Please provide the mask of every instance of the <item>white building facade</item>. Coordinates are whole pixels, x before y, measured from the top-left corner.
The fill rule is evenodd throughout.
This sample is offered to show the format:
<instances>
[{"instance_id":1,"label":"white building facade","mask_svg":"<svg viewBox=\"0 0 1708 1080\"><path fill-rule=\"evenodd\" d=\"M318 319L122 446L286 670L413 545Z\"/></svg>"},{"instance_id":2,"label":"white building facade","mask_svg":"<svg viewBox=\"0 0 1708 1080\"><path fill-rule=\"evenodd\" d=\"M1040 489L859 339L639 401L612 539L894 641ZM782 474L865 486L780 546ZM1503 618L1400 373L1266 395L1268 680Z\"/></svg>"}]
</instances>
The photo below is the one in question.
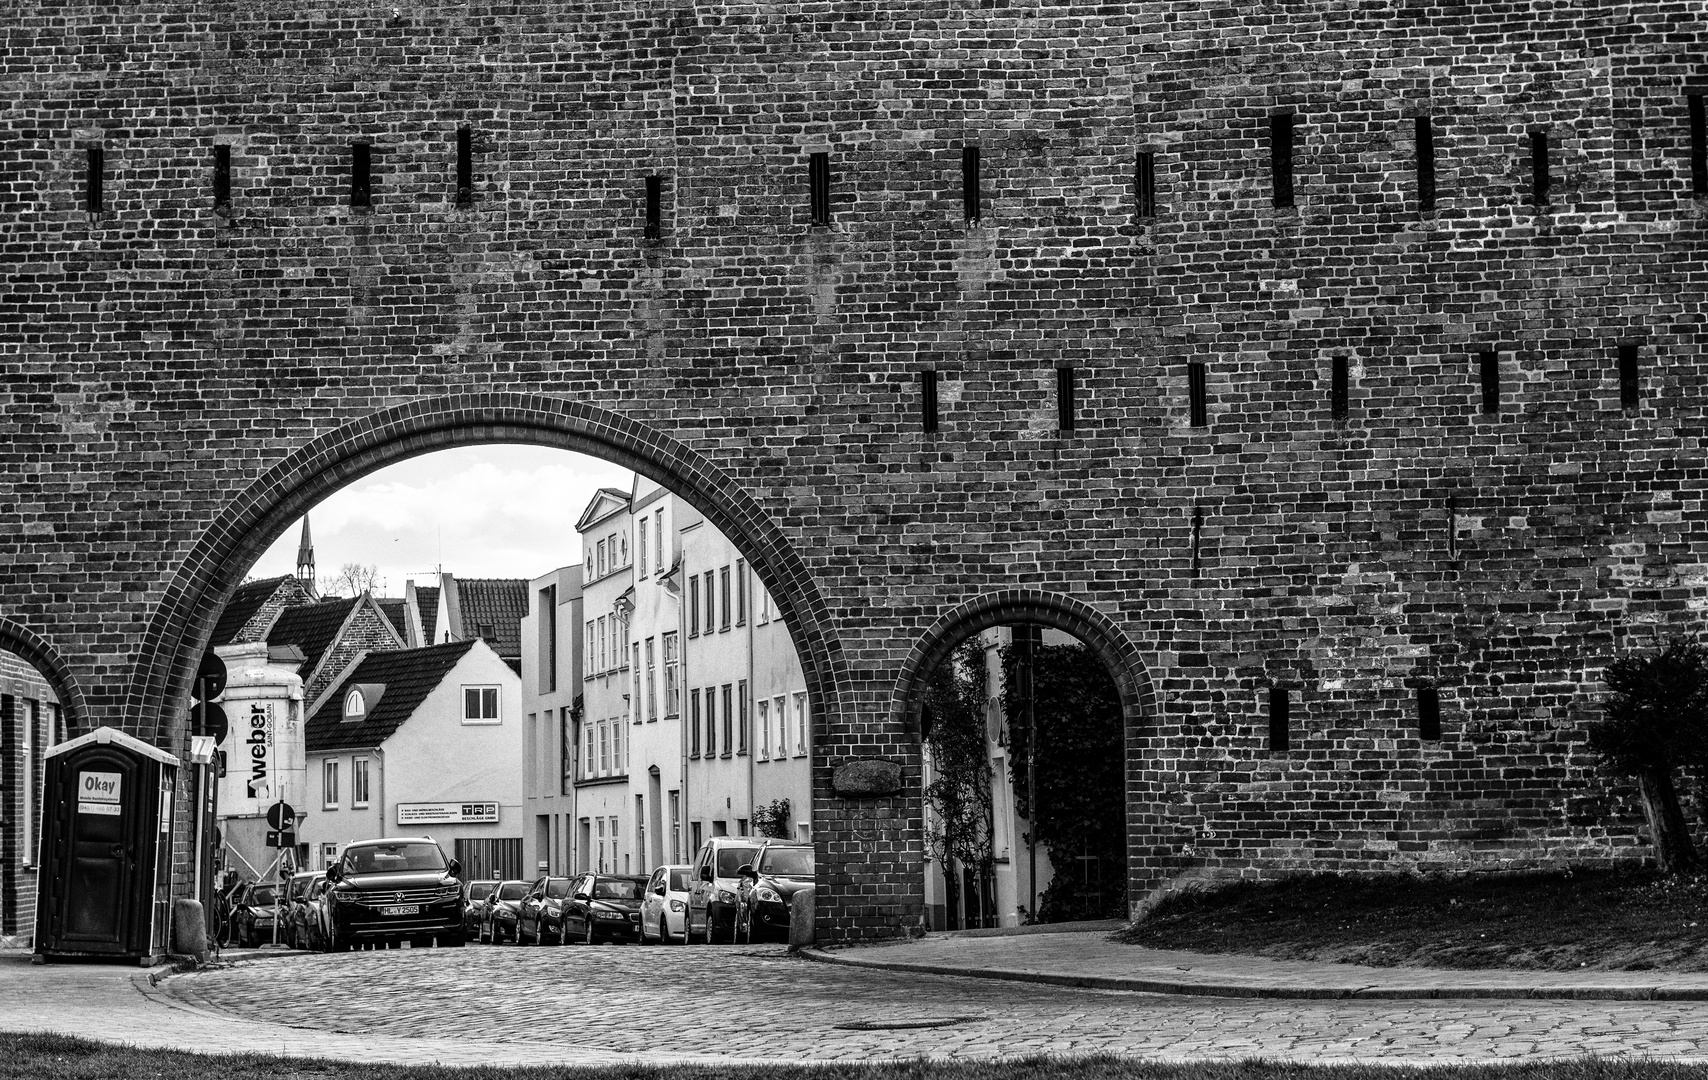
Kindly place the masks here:
<instances>
[{"instance_id":1,"label":"white building facade","mask_svg":"<svg viewBox=\"0 0 1708 1080\"><path fill-rule=\"evenodd\" d=\"M574 811L577 752L576 725L582 690L582 652L579 647L583 605L581 593L582 565L560 568L529 582L529 612L520 625L525 657L534 661L525 667L522 682L522 708L524 719L524 814L531 827L524 835L524 867L532 874L568 875L574 867L571 860L576 822Z\"/></svg>"}]
</instances>

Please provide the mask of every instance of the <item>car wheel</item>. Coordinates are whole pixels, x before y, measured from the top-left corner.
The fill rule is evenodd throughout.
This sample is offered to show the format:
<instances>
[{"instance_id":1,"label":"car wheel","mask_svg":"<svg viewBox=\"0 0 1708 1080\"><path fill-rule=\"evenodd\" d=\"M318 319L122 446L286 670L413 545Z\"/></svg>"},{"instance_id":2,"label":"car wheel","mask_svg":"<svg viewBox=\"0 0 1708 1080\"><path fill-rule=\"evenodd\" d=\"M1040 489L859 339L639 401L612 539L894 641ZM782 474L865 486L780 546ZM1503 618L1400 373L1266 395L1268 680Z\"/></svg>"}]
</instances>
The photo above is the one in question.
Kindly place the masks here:
<instances>
[{"instance_id":1,"label":"car wheel","mask_svg":"<svg viewBox=\"0 0 1708 1080\"><path fill-rule=\"evenodd\" d=\"M594 922L590 915L586 921L586 924L582 944L590 946L595 944L595 931Z\"/></svg>"},{"instance_id":2,"label":"car wheel","mask_svg":"<svg viewBox=\"0 0 1708 1080\"><path fill-rule=\"evenodd\" d=\"M480 924L477 939L480 944L492 944L492 939L490 929L484 921Z\"/></svg>"}]
</instances>

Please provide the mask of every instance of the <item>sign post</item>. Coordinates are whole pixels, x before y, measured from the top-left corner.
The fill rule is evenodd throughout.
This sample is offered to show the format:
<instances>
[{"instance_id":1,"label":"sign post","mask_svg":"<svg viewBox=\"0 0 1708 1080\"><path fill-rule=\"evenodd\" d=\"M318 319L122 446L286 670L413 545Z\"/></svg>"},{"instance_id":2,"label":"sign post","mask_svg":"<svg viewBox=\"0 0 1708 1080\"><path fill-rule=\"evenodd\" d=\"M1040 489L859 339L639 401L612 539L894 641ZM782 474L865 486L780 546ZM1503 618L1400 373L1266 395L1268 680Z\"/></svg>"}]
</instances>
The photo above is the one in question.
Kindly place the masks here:
<instances>
[{"instance_id":1,"label":"sign post","mask_svg":"<svg viewBox=\"0 0 1708 1080\"><path fill-rule=\"evenodd\" d=\"M278 867L279 884L275 894L275 913L273 921L273 933L274 945L278 944L278 940L284 900L294 868L292 855L295 847L295 834L293 830L297 815L293 807L280 799L269 807L266 815L271 831L267 835L267 845L279 848Z\"/></svg>"}]
</instances>

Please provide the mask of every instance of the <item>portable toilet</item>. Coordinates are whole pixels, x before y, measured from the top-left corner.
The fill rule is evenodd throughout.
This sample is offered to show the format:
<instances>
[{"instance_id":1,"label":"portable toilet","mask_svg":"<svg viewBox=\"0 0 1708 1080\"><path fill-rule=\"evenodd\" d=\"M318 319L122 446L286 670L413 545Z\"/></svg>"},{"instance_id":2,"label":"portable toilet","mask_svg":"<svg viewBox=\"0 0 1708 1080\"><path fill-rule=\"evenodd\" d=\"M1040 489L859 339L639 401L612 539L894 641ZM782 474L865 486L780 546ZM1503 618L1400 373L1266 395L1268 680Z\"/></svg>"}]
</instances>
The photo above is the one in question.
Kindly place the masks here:
<instances>
[{"instance_id":1,"label":"portable toilet","mask_svg":"<svg viewBox=\"0 0 1708 1080\"><path fill-rule=\"evenodd\" d=\"M35 951L44 957L106 957L151 962L167 953L170 931L173 818L179 759L118 730L104 727L50 748L45 755L35 940Z\"/></svg>"}]
</instances>

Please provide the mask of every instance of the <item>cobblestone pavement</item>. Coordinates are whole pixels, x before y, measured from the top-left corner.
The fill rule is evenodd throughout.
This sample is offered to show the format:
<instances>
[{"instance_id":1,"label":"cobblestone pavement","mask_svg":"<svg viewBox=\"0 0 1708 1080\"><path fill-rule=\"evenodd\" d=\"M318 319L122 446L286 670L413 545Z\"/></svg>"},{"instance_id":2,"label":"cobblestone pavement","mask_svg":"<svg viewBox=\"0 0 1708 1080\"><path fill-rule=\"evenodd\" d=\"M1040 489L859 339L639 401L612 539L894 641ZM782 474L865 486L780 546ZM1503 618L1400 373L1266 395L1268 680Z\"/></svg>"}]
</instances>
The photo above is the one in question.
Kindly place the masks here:
<instances>
[{"instance_id":1,"label":"cobblestone pavement","mask_svg":"<svg viewBox=\"0 0 1708 1080\"><path fill-rule=\"evenodd\" d=\"M684 947L470 948L455 950L398 950L337 955L297 954L236 963L227 968L177 976L161 985L172 999L201 1011L265 1022L288 1018L311 1046L328 1036L399 1044L422 1036L463 1042L465 1060L484 1060L485 1047L515 1048L532 1063L590 1061L589 1054L780 1060L877 1060L922 1056L975 1057L1106 1052L1163 1059L1261 1057L1308 1062L1444 1063L1593 1054L1708 1058L1708 1003L1526 1000L1430 1001L1226 1000L1066 988L826 965L788 956L782 948Z\"/></svg>"}]
</instances>

